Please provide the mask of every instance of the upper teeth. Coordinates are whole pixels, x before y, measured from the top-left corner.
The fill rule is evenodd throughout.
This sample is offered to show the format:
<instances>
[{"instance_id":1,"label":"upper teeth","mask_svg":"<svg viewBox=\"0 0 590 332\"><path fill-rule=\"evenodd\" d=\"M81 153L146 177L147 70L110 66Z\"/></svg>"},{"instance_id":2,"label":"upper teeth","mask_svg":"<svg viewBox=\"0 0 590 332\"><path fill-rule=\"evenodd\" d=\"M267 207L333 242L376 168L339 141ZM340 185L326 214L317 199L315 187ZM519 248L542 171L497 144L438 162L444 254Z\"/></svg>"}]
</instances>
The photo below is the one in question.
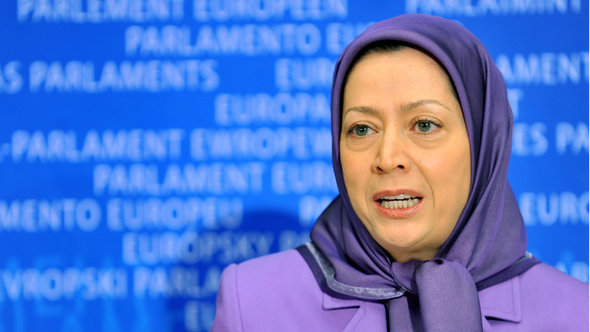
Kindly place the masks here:
<instances>
[{"instance_id":1,"label":"upper teeth","mask_svg":"<svg viewBox=\"0 0 590 332\"><path fill-rule=\"evenodd\" d=\"M401 195L391 196L385 196L380 199L383 200L396 200L409 199L415 197L410 195L404 194L399 194Z\"/></svg>"},{"instance_id":2,"label":"upper teeth","mask_svg":"<svg viewBox=\"0 0 590 332\"><path fill-rule=\"evenodd\" d=\"M388 209L404 209L412 207L417 204L420 200L419 198L408 195L398 195L396 196L391 196L383 197L380 201L381 206ZM400 196L405 196L401 198Z\"/></svg>"},{"instance_id":3,"label":"upper teeth","mask_svg":"<svg viewBox=\"0 0 590 332\"><path fill-rule=\"evenodd\" d=\"M410 208L420 202L420 199L416 197L411 196L407 197L405 197L402 199L397 199L399 198L397 197L402 195L398 195L399 196L392 197L393 196L387 196L392 198L394 199L386 199L386 197L383 197L383 198L380 202L383 207L387 209L405 209ZM407 196L409 195L404 195L402 196Z\"/></svg>"}]
</instances>

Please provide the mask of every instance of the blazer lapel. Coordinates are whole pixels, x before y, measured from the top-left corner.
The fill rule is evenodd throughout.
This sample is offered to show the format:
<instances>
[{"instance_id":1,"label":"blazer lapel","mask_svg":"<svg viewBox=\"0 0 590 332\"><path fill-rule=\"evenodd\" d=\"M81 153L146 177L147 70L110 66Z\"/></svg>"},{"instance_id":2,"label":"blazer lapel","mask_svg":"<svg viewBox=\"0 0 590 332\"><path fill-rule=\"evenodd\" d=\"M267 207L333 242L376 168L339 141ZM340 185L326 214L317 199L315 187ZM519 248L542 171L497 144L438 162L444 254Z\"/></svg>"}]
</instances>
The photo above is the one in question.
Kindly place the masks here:
<instances>
[{"instance_id":1,"label":"blazer lapel","mask_svg":"<svg viewBox=\"0 0 590 332\"><path fill-rule=\"evenodd\" d=\"M386 331L386 323L385 319L386 315L384 305L380 303L350 299L342 299L336 298L324 293L323 296L323 306L324 310L335 310L352 309L356 308L356 312L355 312L343 331L347 332L376 331L374 332Z\"/></svg>"},{"instance_id":2,"label":"blazer lapel","mask_svg":"<svg viewBox=\"0 0 590 332\"><path fill-rule=\"evenodd\" d=\"M522 307L520 285L519 278L514 278L502 283L492 286L481 291L479 293L480 304L483 316L487 318L491 318L518 323L522 320Z\"/></svg>"}]
</instances>

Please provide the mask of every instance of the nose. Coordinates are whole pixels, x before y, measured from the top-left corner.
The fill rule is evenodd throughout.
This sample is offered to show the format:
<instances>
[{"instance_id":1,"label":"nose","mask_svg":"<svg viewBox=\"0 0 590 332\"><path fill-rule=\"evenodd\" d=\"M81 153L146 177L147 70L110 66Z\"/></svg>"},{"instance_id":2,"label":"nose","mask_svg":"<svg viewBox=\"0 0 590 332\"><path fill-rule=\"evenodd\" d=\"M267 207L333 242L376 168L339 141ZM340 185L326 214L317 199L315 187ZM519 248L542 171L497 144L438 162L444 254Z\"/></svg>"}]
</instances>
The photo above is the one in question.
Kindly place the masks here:
<instances>
[{"instance_id":1,"label":"nose","mask_svg":"<svg viewBox=\"0 0 590 332\"><path fill-rule=\"evenodd\" d=\"M386 174L394 172L405 172L409 171L410 165L410 160L408 153L409 146L402 138L397 135L383 135L376 146L375 157L372 164L372 170L378 174Z\"/></svg>"}]
</instances>

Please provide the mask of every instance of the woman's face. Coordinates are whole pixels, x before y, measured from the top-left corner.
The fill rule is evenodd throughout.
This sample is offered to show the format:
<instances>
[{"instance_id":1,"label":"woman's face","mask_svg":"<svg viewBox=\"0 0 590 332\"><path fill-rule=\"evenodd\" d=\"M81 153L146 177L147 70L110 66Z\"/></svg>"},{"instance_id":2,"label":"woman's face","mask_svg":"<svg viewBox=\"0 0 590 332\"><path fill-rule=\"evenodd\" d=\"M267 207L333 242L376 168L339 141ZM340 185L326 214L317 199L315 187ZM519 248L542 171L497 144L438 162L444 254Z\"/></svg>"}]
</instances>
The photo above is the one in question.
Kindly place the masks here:
<instances>
[{"instance_id":1,"label":"woman's face","mask_svg":"<svg viewBox=\"0 0 590 332\"><path fill-rule=\"evenodd\" d=\"M433 258L452 231L466 203L470 188L471 166L469 141L460 105L453 93L447 74L438 63L424 53L410 47L391 53L371 53L362 58L353 68L344 89L340 153L345 183L353 208L374 239L398 261L403 262L413 259L426 260Z\"/></svg>"}]
</instances>

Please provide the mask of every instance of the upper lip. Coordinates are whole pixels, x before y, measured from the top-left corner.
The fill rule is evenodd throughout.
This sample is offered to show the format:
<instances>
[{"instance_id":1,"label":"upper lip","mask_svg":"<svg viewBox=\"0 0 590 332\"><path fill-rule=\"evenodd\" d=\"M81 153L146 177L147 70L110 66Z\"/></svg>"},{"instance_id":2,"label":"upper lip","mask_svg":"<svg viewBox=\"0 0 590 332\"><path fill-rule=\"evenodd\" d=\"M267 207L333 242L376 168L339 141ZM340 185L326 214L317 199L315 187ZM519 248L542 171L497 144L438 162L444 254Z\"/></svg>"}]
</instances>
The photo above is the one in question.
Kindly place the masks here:
<instances>
[{"instance_id":1,"label":"upper lip","mask_svg":"<svg viewBox=\"0 0 590 332\"><path fill-rule=\"evenodd\" d=\"M373 195L373 200L377 201L385 199L397 199L414 198L412 197L419 198L423 198L422 194L416 191L407 189L399 189L395 190L390 190L382 191L378 192Z\"/></svg>"}]
</instances>

